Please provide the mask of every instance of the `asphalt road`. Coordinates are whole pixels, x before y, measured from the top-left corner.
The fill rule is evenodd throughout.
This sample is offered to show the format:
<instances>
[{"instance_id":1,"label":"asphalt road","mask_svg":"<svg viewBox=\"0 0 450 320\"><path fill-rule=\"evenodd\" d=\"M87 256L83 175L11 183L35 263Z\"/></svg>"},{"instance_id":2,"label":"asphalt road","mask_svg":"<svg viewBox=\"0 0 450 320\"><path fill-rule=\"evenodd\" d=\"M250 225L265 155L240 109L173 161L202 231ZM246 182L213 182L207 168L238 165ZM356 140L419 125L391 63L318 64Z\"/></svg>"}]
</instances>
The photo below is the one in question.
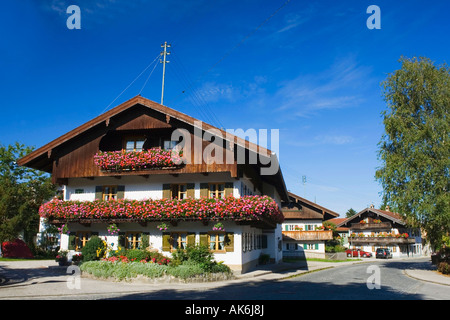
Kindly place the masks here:
<instances>
[{"instance_id":1,"label":"asphalt road","mask_svg":"<svg viewBox=\"0 0 450 320\"><path fill-rule=\"evenodd\" d=\"M248 300L400 300L450 300L450 286L440 285L413 279L404 274L404 269L417 269L429 264L429 260L419 259L379 261L374 259L365 263L346 265L300 275L287 279L275 279L268 277L261 277L213 283L181 284L177 283L158 284L148 283L122 283L81 278L78 287L74 277L67 274L65 270L40 266L38 261L33 268L21 266L13 262L0 264L0 300L11 299L46 299L93 300L102 299L113 300L117 299L128 300L231 300L235 301Z\"/></svg>"}]
</instances>

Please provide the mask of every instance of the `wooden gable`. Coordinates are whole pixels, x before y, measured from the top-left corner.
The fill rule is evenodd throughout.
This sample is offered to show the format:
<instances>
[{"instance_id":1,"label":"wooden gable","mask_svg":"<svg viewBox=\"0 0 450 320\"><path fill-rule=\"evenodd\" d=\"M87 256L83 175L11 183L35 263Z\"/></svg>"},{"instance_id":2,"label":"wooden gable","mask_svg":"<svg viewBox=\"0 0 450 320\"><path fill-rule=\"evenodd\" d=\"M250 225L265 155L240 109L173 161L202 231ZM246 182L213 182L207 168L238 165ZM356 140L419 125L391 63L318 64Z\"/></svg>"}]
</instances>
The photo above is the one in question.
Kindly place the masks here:
<instances>
[{"instance_id":1,"label":"wooden gable","mask_svg":"<svg viewBox=\"0 0 450 320\"><path fill-rule=\"evenodd\" d=\"M200 150L196 150L194 143L196 139L194 138L195 126L198 120L187 115L144 98L139 95L129 100L56 139L19 160L17 164L52 173L53 182L64 184L68 178L84 177L89 178L105 176L168 174L228 172L233 177L238 178L244 174L253 176L256 183L266 182L275 186L282 198L287 200L287 192L280 168L275 175L262 177L257 173L261 164L237 164L235 155L233 163L226 163L226 149L231 150L235 153L237 148L244 148L248 154L252 150L257 150L263 154L271 155L271 151L257 146L248 141L235 136L232 145L225 140L221 146L223 159L220 163L211 163L202 156L205 148L213 142L202 140ZM187 130L191 138L191 162L181 167L166 169L157 169L149 171L111 172L103 172L94 163L94 155L100 151L115 151L123 149L122 142L126 136L144 136L149 143L147 147L161 146L162 139L170 139L171 133L178 128ZM226 132L206 123L202 123L202 130L218 130L226 138Z\"/></svg>"}]
</instances>

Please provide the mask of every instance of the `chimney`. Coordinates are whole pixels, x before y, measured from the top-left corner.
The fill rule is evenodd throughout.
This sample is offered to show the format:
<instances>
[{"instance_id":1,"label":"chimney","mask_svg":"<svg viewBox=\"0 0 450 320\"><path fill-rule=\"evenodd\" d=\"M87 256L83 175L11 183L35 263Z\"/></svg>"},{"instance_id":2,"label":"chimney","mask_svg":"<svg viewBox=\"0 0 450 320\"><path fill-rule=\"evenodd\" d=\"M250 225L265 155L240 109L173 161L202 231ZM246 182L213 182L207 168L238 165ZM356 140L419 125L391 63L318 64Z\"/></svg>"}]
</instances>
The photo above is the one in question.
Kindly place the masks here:
<instances>
[{"instance_id":1,"label":"chimney","mask_svg":"<svg viewBox=\"0 0 450 320\"><path fill-rule=\"evenodd\" d=\"M374 205L372 204L371 203L370 208L374 208Z\"/></svg>"},{"instance_id":2,"label":"chimney","mask_svg":"<svg viewBox=\"0 0 450 320\"><path fill-rule=\"evenodd\" d=\"M390 209L389 205L388 204L385 209L385 211L388 211L389 213Z\"/></svg>"}]
</instances>

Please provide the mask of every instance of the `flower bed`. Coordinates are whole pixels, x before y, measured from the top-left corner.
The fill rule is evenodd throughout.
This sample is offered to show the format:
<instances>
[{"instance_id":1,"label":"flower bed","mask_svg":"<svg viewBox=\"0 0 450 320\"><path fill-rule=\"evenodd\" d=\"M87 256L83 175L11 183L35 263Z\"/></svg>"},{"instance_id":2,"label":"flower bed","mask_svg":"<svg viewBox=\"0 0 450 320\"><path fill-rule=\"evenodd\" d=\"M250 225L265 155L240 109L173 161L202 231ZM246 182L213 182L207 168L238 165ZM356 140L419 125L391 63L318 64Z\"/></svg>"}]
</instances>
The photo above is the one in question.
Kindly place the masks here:
<instances>
[{"instance_id":1,"label":"flower bed","mask_svg":"<svg viewBox=\"0 0 450 320\"><path fill-rule=\"evenodd\" d=\"M182 165L183 163L181 156L183 152L179 152L157 148L153 148L145 151L135 151L127 152L123 150L117 151L105 152L101 151L94 155L94 163L103 170L109 171L140 170L169 167L176 167Z\"/></svg>"},{"instance_id":2,"label":"flower bed","mask_svg":"<svg viewBox=\"0 0 450 320\"><path fill-rule=\"evenodd\" d=\"M252 220L256 221L266 219L276 223L280 223L285 219L276 202L271 198L267 196L247 196L239 198L229 197L222 199L194 199L190 198L181 200L174 199L148 200L141 201L124 199L105 201L98 200L92 201L64 201L55 199L42 205L39 210L40 217L66 221L84 219L131 219L143 221L180 220Z\"/></svg>"}]
</instances>

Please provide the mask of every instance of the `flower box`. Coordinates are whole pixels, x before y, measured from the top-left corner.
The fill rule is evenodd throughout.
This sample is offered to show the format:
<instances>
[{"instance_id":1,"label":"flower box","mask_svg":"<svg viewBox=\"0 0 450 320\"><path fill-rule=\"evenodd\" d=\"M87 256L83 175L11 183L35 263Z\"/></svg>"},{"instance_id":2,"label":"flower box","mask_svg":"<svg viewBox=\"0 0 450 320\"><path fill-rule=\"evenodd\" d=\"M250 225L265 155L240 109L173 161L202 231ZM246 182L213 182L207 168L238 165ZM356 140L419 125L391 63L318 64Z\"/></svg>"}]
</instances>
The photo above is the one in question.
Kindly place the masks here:
<instances>
[{"instance_id":1,"label":"flower box","mask_svg":"<svg viewBox=\"0 0 450 320\"><path fill-rule=\"evenodd\" d=\"M124 150L116 151L105 151L107 152L100 151L94 155L94 163L104 171L127 171L140 170L176 168L183 165L182 155L182 151L179 152L170 150L166 150L159 148L153 148L145 151L132 151L128 152Z\"/></svg>"},{"instance_id":2,"label":"flower box","mask_svg":"<svg viewBox=\"0 0 450 320\"><path fill-rule=\"evenodd\" d=\"M55 199L42 205L39 210L40 217L56 220L75 221L84 219L111 220L118 219L146 221L194 220L204 221L211 220L267 221L275 223L280 223L285 219L276 202L268 196L248 196L237 198L231 196L223 199L211 199L205 198L197 199L189 198L181 200L174 199L140 200L132 200L124 199L105 201L100 200L90 201L64 201Z\"/></svg>"}]
</instances>

